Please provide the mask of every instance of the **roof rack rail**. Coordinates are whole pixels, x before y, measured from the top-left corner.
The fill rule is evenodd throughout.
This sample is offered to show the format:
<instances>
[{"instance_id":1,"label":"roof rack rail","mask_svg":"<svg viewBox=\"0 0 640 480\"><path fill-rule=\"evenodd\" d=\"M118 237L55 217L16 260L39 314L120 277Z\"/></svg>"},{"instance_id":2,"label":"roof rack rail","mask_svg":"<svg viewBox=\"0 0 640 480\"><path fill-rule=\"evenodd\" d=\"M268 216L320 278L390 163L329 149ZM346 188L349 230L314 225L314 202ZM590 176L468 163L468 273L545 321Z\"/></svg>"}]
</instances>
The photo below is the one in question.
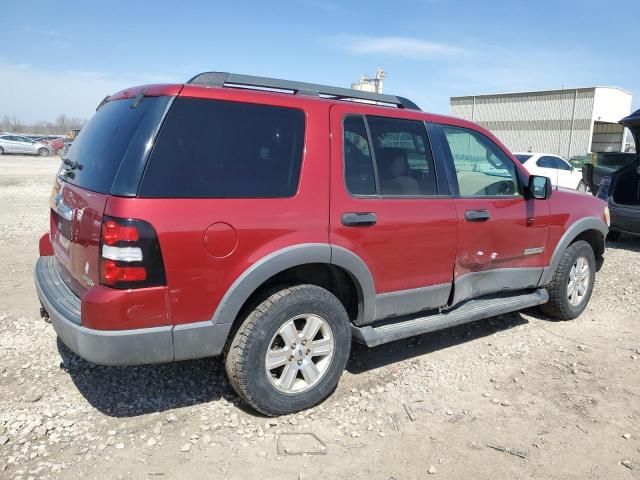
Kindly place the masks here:
<instances>
[{"instance_id":1,"label":"roof rack rail","mask_svg":"<svg viewBox=\"0 0 640 480\"><path fill-rule=\"evenodd\" d=\"M187 83L197 85L222 87L227 86L234 87L252 87L290 91L297 95L326 96L336 99L351 99L364 100L394 105L400 108L415 110L421 110L416 104L409 100L399 96L369 92L346 88L328 86L324 85L247 75L224 72L203 72L190 79Z\"/></svg>"}]
</instances>

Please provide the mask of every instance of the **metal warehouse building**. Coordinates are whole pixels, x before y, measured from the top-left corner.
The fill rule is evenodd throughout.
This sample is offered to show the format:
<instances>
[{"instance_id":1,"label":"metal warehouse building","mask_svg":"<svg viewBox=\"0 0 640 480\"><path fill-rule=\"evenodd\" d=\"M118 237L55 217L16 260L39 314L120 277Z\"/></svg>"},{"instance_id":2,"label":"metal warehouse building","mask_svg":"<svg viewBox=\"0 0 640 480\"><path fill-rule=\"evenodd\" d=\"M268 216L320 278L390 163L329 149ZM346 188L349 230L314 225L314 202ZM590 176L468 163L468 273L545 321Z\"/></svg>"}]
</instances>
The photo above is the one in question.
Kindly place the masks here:
<instances>
[{"instance_id":1,"label":"metal warehouse building","mask_svg":"<svg viewBox=\"0 0 640 480\"><path fill-rule=\"evenodd\" d=\"M557 154L566 158L585 155L591 152L622 151L624 144L624 128L616 122L630 113L632 98L630 93L616 87L592 87L583 88L471 96L451 97L451 115L473 121L488 129L502 141L511 151L531 151Z\"/></svg>"}]
</instances>

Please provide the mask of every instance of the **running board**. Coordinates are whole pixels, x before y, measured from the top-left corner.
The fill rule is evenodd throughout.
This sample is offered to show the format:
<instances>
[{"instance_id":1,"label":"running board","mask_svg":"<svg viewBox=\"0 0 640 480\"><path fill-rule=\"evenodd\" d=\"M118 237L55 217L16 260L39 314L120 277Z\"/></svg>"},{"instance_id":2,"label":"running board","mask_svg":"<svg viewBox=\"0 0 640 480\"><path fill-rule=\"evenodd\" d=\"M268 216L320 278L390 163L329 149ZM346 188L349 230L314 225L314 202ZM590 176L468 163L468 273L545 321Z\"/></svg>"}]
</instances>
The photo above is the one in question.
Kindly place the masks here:
<instances>
[{"instance_id":1,"label":"running board","mask_svg":"<svg viewBox=\"0 0 640 480\"><path fill-rule=\"evenodd\" d=\"M530 293L507 296L492 296L471 300L453 309L442 312L416 318L410 318L403 320L397 319L392 323L388 323L378 326L369 325L360 327L352 325L352 335L354 340L370 347L451 327L543 304L549 300L549 296L546 290L542 288Z\"/></svg>"}]
</instances>

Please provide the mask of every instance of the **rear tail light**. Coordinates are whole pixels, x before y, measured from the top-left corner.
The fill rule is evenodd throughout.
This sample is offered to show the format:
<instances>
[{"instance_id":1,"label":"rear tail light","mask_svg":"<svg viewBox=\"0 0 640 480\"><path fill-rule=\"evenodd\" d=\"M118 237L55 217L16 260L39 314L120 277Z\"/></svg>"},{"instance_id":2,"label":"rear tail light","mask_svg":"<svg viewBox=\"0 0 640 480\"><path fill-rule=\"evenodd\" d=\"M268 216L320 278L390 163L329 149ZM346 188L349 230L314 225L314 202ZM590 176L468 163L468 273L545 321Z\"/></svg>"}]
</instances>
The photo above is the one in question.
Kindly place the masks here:
<instances>
[{"instance_id":1,"label":"rear tail light","mask_svg":"<svg viewBox=\"0 0 640 480\"><path fill-rule=\"evenodd\" d=\"M153 227L149 223L142 220L117 218L104 216L102 225L100 247L100 284L114 288L127 289L166 285L166 279L163 260L157 235Z\"/></svg>"}]
</instances>

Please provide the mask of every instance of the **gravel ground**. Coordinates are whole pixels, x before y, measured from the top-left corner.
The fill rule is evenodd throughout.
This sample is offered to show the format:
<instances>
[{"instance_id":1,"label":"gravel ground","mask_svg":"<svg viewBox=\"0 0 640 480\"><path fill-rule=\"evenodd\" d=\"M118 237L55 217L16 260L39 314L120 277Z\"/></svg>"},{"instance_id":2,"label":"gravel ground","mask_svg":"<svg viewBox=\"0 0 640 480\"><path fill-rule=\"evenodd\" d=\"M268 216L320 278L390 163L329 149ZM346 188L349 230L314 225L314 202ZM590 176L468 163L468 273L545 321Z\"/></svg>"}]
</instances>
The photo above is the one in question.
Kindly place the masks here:
<instances>
[{"instance_id":1,"label":"gravel ground","mask_svg":"<svg viewBox=\"0 0 640 480\"><path fill-rule=\"evenodd\" d=\"M570 322L554 322L533 311L512 314L372 349L355 346L347 369L336 392L324 404L303 413L275 419L264 418L245 408L225 380L223 367L218 358L142 367L99 367L83 361L57 342L54 332L40 317L32 277L39 235L47 230L49 193L59 159L4 156L0 158L0 249L1 255L0 300L0 479L186 478L236 479L255 478L308 479L331 478L369 479L480 478L612 479L640 478L640 332L638 325L640 282L640 240L627 237L609 245L590 305L582 317Z\"/></svg>"}]
</instances>

